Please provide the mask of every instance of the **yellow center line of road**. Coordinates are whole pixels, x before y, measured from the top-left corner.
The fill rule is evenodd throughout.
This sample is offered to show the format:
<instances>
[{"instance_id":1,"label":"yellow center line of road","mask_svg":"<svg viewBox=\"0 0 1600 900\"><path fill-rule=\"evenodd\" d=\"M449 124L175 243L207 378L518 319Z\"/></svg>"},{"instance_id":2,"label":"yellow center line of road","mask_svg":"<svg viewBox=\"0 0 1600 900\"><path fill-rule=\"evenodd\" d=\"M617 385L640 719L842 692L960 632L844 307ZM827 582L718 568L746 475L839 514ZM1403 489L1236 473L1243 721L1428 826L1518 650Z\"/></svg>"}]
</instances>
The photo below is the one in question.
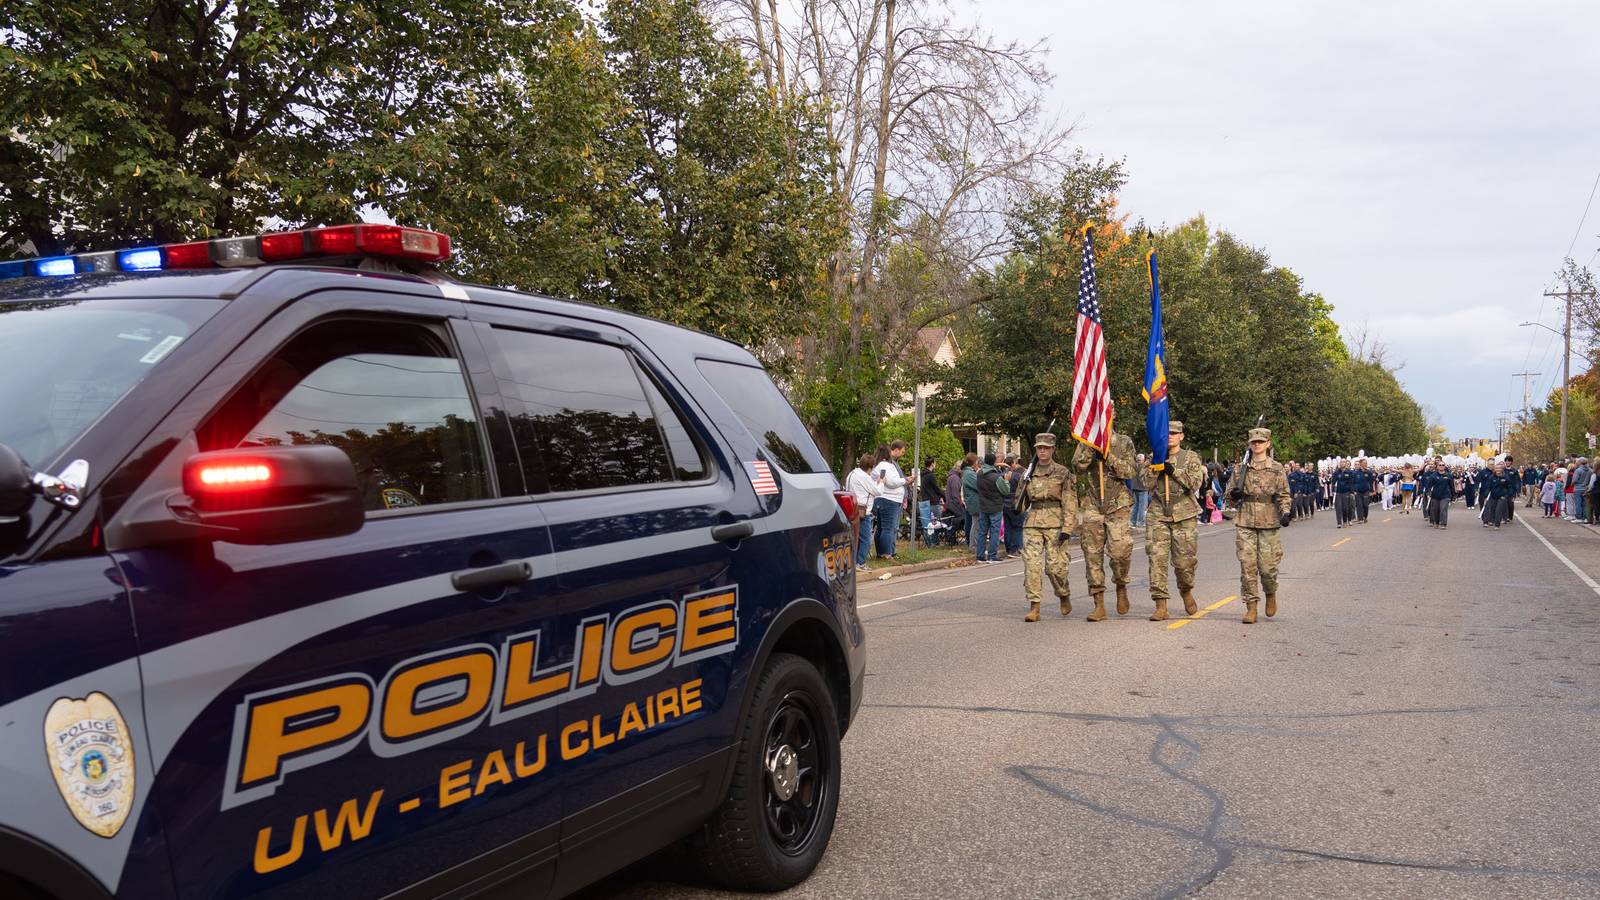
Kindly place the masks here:
<instances>
[{"instance_id":1,"label":"yellow center line of road","mask_svg":"<svg viewBox=\"0 0 1600 900\"><path fill-rule=\"evenodd\" d=\"M1348 542L1353 539L1348 537L1338 541L1331 546L1334 548L1336 548Z\"/></svg>"},{"instance_id":2,"label":"yellow center line of road","mask_svg":"<svg viewBox=\"0 0 1600 900\"><path fill-rule=\"evenodd\" d=\"M1200 610L1193 615L1172 622L1167 626L1169 630L1177 629L1208 614L1237 599L1237 595L1231 595Z\"/></svg>"}]
</instances>

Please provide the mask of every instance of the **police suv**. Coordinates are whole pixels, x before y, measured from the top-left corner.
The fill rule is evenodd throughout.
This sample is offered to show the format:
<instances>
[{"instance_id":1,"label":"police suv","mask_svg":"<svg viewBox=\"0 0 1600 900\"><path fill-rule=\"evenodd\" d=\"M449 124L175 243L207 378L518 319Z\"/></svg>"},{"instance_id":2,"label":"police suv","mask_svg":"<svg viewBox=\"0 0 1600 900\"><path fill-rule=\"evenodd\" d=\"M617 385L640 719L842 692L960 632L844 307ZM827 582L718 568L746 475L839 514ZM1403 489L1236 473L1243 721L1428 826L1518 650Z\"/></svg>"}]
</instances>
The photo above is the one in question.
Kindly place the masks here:
<instances>
[{"instance_id":1,"label":"police suv","mask_svg":"<svg viewBox=\"0 0 1600 900\"><path fill-rule=\"evenodd\" d=\"M759 362L739 346L699 333L593 306L452 282L435 269L451 253L448 236L390 225L352 225L0 264L0 897L561 896L678 840L716 883L739 889L776 890L804 880L822 856L834 825L841 777L839 743L861 700L865 658L850 551L852 502Z\"/></svg>"}]
</instances>

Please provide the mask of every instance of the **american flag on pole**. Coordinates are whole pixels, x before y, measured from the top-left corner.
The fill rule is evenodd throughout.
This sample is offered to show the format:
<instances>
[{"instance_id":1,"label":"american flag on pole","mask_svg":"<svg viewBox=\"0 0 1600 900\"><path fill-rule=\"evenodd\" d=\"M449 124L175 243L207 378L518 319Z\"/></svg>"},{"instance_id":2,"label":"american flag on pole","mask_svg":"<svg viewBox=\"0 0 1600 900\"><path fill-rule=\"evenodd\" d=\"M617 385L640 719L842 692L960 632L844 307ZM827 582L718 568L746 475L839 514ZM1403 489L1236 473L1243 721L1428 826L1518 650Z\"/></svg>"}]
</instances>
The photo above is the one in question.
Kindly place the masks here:
<instances>
[{"instance_id":1,"label":"american flag on pole","mask_svg":"<svg viewBox=\"0 0 1600 900\"><path fill-rule=\"evenodd\" d=\"M1099 296L1094 266L1092 224L1083 228L1083 252L1079 283L1071 425L1074 438L1107 454L1111 437L1114 414L1108 380Z\"/></svg>"}]
</instances>

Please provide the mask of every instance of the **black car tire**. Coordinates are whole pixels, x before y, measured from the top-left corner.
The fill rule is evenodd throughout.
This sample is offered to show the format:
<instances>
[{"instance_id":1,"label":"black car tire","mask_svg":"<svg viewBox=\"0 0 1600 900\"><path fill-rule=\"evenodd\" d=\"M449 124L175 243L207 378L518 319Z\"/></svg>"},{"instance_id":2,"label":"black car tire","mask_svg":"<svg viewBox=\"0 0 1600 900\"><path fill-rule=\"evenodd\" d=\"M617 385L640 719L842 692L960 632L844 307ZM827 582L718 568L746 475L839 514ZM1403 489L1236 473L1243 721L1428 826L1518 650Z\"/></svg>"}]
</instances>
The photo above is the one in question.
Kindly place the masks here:
<instances>
[{"instance_id":1,"label":"black car tire","mask_svg":"<svg viewBox=\"0 0 1600 900\"><path fill-rule=\"evenodd\" d=\"M811 662L792 654L774 653L761 676L745 722L729 792L721 806L688 842L691 855L707 879L732 890L775 891L793 887L809 876L823 856L831 836L838 807L840 776L839 730L835 704L823 676ZM790 746L798 759L797 784L790 799L782 799L767 768L776 740L779 746Z\"/></svg>"}]
</instances>

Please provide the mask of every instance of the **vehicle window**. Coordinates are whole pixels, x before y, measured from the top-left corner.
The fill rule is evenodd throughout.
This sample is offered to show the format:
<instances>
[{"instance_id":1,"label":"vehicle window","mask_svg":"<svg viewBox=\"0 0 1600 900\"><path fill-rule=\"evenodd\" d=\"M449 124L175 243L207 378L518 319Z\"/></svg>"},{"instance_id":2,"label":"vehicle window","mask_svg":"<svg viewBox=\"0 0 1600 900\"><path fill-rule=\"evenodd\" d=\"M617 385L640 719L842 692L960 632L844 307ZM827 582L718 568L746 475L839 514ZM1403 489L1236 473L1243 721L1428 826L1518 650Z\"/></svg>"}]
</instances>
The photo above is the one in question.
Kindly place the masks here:
<instances>
[{"instance_id":1,"label":"vehicle window","mask_svg":"<svg viewBox=\"0 0 1600 900\"><path fill-rule=\"evenodd\" d=\"M369 320L344 320L322 324L297 337L263 366L201 430L201 447L208 450L236 447L323 444L339 447L351 457L369 510L395 509L490 498L491 493L484 443L462 368L439 335L424 326Z\"/></svg>"},{"instance_id":2,"label":"vehicle window","mask_svg":"<svg viewBox=\"0 0 1600 900\"><path fill-rule=\"evenodd\" d=\"M768 452L779 467L791 473L825 472L830 469L803 424L786 399L761 368L712 360L701 360L698 367L706 379Z\"/></svg>"},{"instance_id":3,"label":"vehicle window","mask_svg":"<svg viewBox=\"0 0 1600 900\"><path fill-rule=\"evenodd\" d=\"M200 325L224 305L222 300L185 300L49 301L0 302L0 440L36 467L43 467L135 386Z\"/></svg>"},{"instance_id":4,"label":"vehicle window","mask_svg":"<svg viewBox=\"0 0 1600 900\"><path fill-rule=\"evenodd\" d=\"M642 372L640 379L667 444L675 476L679 480L698 480L705 477L706 471L703 454L699 444L650 376Z\"/></svg>"},{"instance_id":5,"label":"vehicle window","mask_svg":"<svg viewBox=\"0 0 1600 900\"><path fill-rule=\"evenodd\" d=\"M698 479L706 472L699 446L648 376L642 379L630 354L620 347L585 340L496 328L497 341L512 371L513 391L526 410L513 420L514 432L523 455L537 454L547 471L550 490L558 492Z\"/></svg>"}]
</instances>

